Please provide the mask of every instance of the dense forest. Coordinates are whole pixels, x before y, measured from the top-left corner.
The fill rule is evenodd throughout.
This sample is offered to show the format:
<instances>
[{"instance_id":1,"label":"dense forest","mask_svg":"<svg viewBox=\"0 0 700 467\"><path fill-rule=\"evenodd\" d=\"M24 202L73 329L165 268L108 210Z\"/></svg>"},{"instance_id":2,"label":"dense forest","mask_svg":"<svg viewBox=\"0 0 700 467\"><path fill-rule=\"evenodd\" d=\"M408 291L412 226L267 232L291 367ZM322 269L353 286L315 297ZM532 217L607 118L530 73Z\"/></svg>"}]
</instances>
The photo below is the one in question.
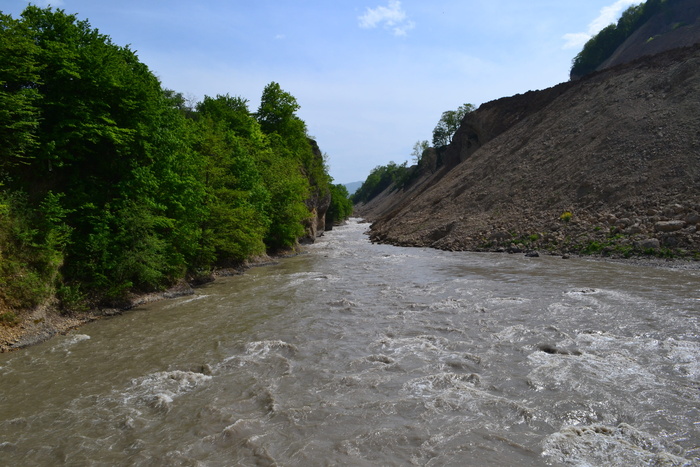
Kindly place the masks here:
<instances>
[{"instance_id":1,"label":"dense forest","mask_svg":"<svg viewBox=\"0 0 700 467\"><path fill-rule=\"evenodd\" d=\"M626 41L634 32L654 15L672 6L678 0L648 0L643 3L629 7L621 16L617 23L608 25L586 43L580 53L573 60L572 67L570 73L572 77L581 77L593 72L607 59L614 53L616 49Z\"/></svg>"},{"instance_id":2,"label":"dense forest","mask_svg":"<svg viewBox=\"0 0 700 467\"><path fill-rule=\"evenodd\" d=\"M90 24L60 10L28 6L19 19L0 13L0 320L10 324L16 318L15 311L53 301L65 312L103 303L119 303L128 293L162 289L183 278L206 278L215 267L235 265L265 252L294 247L315 214L308 200L332 197L330 215L339 221L353 210L342 185L333 185L323 157L307 133L306 125L295 113L300 108L295 98L273 81L264 88L258 110L252 113L246 99L227 95L208 96L192 106L178 92L167 90L129 47L118 46Z\"/></svg>"}]
</instances>

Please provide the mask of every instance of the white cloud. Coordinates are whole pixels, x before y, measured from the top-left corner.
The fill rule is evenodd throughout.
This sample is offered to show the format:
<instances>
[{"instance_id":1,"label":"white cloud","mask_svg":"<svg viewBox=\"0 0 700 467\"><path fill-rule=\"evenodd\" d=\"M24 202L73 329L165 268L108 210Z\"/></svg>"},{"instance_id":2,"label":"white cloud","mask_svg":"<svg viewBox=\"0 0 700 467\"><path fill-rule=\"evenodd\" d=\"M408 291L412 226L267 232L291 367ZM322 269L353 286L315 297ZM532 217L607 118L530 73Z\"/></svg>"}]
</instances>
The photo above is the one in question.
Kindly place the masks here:
<instances>
[{"instance_id":1,"label":"white cloud","mask_svg":"<svg viewBox=\"0 0 700 467\"><path fill-rule=\"evenodd\" d=\"M573 33L564 34L563 39L565 40L564 49L577 48L581 47L593 36L609 25L615 23L620 14L631 5L643 3L638 0L618 0L613 4L602 8L598 16L589 24L587 32Z\"/></svg>"},{"instance_id":2,"label":"white cloud","mask_svg":"<svg viewBox=\"0 0 700 467\"><path fill-rule=\"evenodd\" d=\"M581 48L592 36L587 33L571 33L563 35L563 39L566 41L563 47L564 49Z\"/></svg>"},{"instance_id":3,"label":"white cloud","mask_svg":"<svg viewBox=\"0 0 700 467\"><path fill-rule=\"evenodd\" d=\"M400 1L396 0L389 0L388 6L378 6L373 9L368 7L364 15L358 17L360 28L371 29L383 24L384 28L391 29L396 36L405 36L407 32L415 27L415 23L408 18L405 11L402 9Z\"/></svg>"}]
</instances>

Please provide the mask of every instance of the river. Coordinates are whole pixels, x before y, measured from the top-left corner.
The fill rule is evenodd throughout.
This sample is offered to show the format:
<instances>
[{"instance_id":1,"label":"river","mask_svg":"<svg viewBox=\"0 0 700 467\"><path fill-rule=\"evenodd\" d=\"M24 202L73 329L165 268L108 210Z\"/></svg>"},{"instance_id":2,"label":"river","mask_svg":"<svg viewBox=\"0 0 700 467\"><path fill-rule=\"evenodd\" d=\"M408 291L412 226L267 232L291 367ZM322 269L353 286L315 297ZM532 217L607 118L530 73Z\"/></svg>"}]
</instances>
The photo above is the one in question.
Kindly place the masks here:
<instances>
[{"instance_id":1,"label":"river","mask_svg":"<svg viewBox=\"0 0 700 467\"><path fill-rule=\"evenodd\" d=\"M380 465L531 466L700 465L700 272L560 257L448 252L370 244L364 232L368 226L354 221L325 235L304 254L208 284L192 296L154 303L114 318L98 321L34 347L0 356L0 466L104 465L179 466L275 465L283 466Z\"/></svg>"}]
</instances>

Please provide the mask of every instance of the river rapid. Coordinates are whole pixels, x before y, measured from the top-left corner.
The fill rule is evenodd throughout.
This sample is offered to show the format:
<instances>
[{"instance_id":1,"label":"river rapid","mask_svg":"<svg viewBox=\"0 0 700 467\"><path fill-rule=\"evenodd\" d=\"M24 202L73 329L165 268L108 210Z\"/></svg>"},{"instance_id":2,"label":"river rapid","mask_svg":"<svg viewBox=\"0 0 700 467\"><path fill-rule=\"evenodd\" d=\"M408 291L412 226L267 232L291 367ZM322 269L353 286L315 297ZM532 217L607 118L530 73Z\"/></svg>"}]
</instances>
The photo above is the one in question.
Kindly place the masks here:
<instances>
[{"instance_id":1,"label":"river rapid","mask_svg":"<svg viewBox=\"0 0 700 467\"><path fill-rule=\"evenodd\" d=\"M459 253L371 244L364 233L368 225L353 221L326 234L304 254L199 288L196 295L156 303L114 318L91 323L67 335L21 351L0 355L0 466L105 465L178 466L278 465L283 466L379 465L480 466L673 466L700 465L700 272L577 259L484 253Z\"/></svg>"}]
</instances>

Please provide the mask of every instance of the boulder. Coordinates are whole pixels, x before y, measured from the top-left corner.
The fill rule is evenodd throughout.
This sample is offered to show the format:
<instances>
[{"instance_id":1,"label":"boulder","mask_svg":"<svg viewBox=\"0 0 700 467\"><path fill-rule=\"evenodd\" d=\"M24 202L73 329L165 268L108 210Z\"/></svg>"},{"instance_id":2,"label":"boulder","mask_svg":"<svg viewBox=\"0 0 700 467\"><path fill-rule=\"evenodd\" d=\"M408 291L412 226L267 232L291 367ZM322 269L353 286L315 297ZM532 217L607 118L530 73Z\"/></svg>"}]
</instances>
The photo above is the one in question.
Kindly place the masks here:
<instances>
[{"instance_id":1,"label":"boulder","mask_svg":"<svg viewBox=\"0 0 700 467\"><path fill-rule=\"evenodd\" d=\"M646 250L653 249L655 250L660 248L660 241L655 238L651 238L649 239L642 240L634 243L635 247L642 250Z\"/></svg>"},{"instance_id":2,"label":"boulder","mask_svg":"<svg viewBox=\"0 0 700 467\"><path fill-rule=\"evenodd\" d=\"M689 224L700 224L700 214L696 213L692 213L688 214L685 221Z\"/></svg>"},{"instance_id":3,"label":"boulder","mask_svg":"<svg viewBox=\"0 0 700 467\"><path fill-rule=\"evenodd\" d=\"M660 221L655 224L655 230L658 232L673 232L681 230L685 227L685 221L677 220L673 220L669 221Z\"/></svg>"}]
</instances>

